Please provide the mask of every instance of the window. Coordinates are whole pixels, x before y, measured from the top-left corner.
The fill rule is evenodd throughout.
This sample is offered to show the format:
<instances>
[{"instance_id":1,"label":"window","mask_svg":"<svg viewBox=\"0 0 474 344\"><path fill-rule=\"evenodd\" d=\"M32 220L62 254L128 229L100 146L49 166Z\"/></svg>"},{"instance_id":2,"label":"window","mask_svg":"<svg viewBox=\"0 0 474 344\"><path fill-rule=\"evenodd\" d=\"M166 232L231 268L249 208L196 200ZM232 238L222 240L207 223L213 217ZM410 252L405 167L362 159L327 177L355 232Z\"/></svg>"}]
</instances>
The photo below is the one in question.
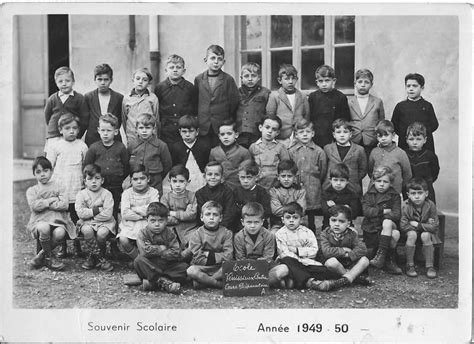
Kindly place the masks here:
<instances>
[{"instance_id":1,"label":"window","mask_svg":"<svg viewBox=\"0 0 474 344\"><path fill-rule=\"evenodd\" d=\"M278 67L283 63L293 64L299 72L298 87L303 90L311 90L316 88L314 73L317 67L325 63L335 67L338 89L352 89L353 85L355 42L355 16L328 16L306 15L303 16L241 16L240 21L240 60L241 64L248 62L258 62L262 67L262 83L276 90L279 86L277 81Z\"/></svg>"}]
</instances>

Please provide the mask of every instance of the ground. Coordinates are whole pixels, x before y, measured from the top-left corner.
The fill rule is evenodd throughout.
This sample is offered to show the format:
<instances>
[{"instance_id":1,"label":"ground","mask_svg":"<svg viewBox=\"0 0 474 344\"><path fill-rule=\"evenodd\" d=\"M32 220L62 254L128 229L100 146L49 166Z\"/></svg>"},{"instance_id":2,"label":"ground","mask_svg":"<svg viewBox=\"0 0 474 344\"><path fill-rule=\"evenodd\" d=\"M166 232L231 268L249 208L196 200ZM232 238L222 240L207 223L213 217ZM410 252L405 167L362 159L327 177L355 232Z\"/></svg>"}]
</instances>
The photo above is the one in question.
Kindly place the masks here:
<instances>
[{"instance_id":1,"label":"ground","mask_svg":"<svg viewBox=\"0 0 474 344\"><path fill-rule=\"evenodd\" d=\"M24 193L29 186L34 185L34 180L14 182L13 189L13 255L13 308L49 309L76 308L118 309L123 308L153 309L160 308L190 308L195 309L222 308L226 309L309 308L456 308L458 300L458 218L446 217L446 228L443 264L438 278L430 280L424 276L424 268L419 267L420 276L413 278L389 275L382 271L370 269L370 277L375 281L375 285L368 287L354 285L337 291L325 293L308 290L271 290L265 297L222 297L222 290L194 290L189 287L184 287L184 293L179 296L156 292L144 292L138 287L130 287L123 285L122 276L132 271L119 262L113 262L114 268L113 272L91 271L84 271L80 266L83 260L70 257L62 261L67 265L65 271L54 272L46 268L30 270L27 263L34 255L36 243L26 231L26 224L29 218L29 211Z\"/></svg>"}]
</instances>

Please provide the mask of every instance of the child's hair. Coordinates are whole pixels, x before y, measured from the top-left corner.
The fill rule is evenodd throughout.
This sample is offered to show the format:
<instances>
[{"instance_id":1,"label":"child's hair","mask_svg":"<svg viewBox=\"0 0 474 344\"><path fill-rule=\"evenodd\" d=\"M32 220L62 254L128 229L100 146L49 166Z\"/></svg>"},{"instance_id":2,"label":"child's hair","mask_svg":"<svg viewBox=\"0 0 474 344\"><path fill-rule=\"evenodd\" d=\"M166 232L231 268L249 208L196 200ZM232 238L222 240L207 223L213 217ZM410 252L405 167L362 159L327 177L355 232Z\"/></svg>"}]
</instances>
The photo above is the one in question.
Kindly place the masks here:
<instances>
[{"instance_id":1,"label":"child's hair","mask_svg":"<svg viewBox=\"0 0 474 344\"><path fill-rule=\"evenodd\" d=\"M405 76L405 85L408 80L416 80L422 88L425 84L425 80L424 78L421 74L417 73L410 73Z\"/></svg>"},{"instance_id":2,"label":"child's hair","mask_svg":"<svg viewBox=\"0 0 474 344\"><path fill-rule=\"evenodd\" d=\"M252 159L248 159L248 160L243 161L239 166L238 172L242 171L249 175L256 176L259 174L259 167L257 163Z\"/></svg>"},{"instance_id":3,"label":"child's hair","mask_svg":"<svg viewBox=\"0 0 474 344\"><path fill-rule=\"evenodd\" d=\"M205 202L201 208L201 214L204 213L205 210L212 208L214 208L218 210L221 215L223 211L223 208L221 204L215 201L211 200L206 202Z\"/></svg>"},{"instance_id":4,"label":"child's hair","mask_svg":"<svg viewBox=\"0 0 474 344\"><path fill-rule=\"evenodd\" d=\"M332 124L332 130L333 132L337 129L341 127L343 127L348 130L350 131L351 130L351 126L349 122L343 119L337 118L339 119L334 120Z\"/></svg>"},{"instance_id":5,"label":"child's hair","mask_svg":"<svg viewBox=\"0 0 474 344\"><path fill-rule=\"evenodd\" d=\"M183 67L183 68L185 67L185 63L184 59L180 56L176 54L171 54L167 59L165 65L166 66L171 63L177 64L181 64Z\"/></svg>"},{"instance_id":6,"label":"child's hair","mask_svg":"<svg viewBox=\"0 0 474 344\"><path fill-rule=\"evenodd\" d=\"M336 76L334 68L328 65L321 65L316 69L315 74L316 79L319 77L326 77L335 78Z\"/></svg>"},{"instance_id":7,"label":"child's hair","mask_svg":"<svg viewBox=\"0 0 474 344\"><path fill-rule=\"evenodd\" d=\"M189 171L184 165L180 164L173 166L169 172L169 178L178 177L176 176L181 175L187 180L189 180Z\"/></svg>"},{"instance_id":8,"label":"child's hair","mask_svg":"<svg viewBox=\"0 0 474 344\"><path fill-rule=\"evenodd\" d=\"M33 175L35 174L35 170L36 170L38 166L40 166L44 169L48 169L52 170L53 168L51 162L45 157L43 156L39 156L34 159L32 167Z\"/></svg>"},{"instance_id":9,"label":"child's hair","mask_svg":"<svg viewBox=\"0 0 474 344\"><path fill-rule=\"evenodd\" d=\"M218 129L219 131L222 126L231 126L233 131L236 132L237 132L237 124L235 120L231 119L226 119L221 123L219 124Z\"/></svg>"},{"instance_id":10,"label":"child's hair","mask_svg":"<svg viewBox=\"0 0 474 344\"><path fill-rule=\"evenodd\" d=\"M113 76L113 71L111 67L107 64L106 63L98 65L94 68L94 79L99 75L103 74L107 74L112 80Z\"/></svg>"},{"instance_id":11,"label":"child's hair","mask_svg":"<svg viewBox=\"0 0 474 344\"><path fill-rule=\"evenodd\" d=\"M72 70L68 67L65 66L57 68L54 74L54 79L56 80L60 75L69 74L71 77L73 81L75 81L74 74Z\"/></svg>"},{"instance_id":12,"label":"child's hair","mask_svg":"<svg viewBox=\"0 0 474 344\"><path fill-rule=\"evenodd\" d=\"M99 123L101 122L110 124L114 129L117 129L118 125L118 120L116 116L111 113L105 113L99 117Z\"/></svg>"},{"instance_id":13,"label":"child's hair","mask_svg":"<svg viewBox=\"0 0 474 344\"><path fill-rule=\"evenodd\" d=\"M343 163L339 163L330 169L330 170L329 174L330 178L343 178L347 180L349 180L350 171L347 165Z\"/></svg>"},{"instance_id":14,"label":"child's hair","mask_svg":"<svg viewBox=\"0 0 474 344\"><path fill-rule=\"evenodd\" d=\"M246 62L241 68L241 74L246 70L250 72L253 72L260 76L261 74L261 68L259 64L254 62Z\"/></svg>"},{"instance_id":15,"label":"child's hair","mask_svg":"<svg viewBox=\"0 0 474 344\"><path fill-rule=\"evenodd\" d=\"M152 115L148 113L142 113L138 115L136 122L136 127L141 124L141 125L146 126L150 126L154 127L156 123L156 120L153 115Z\"/></svg>"},{"instance_id":16,"label":"child's hair","mask_svg":"<svg viewBox=\"0 0 474 344\"><path fill-rule=\"evenodd\" d=\"M132 75L132 78L134 78L137 73L141 72L145 74L148 78L149 81L152 81L153 79L153 77L150 71L146 68L139 68L135 70Z\"/></svg>"},{"instance_id":17,"label":"child's hair","mask_svg":"<svg viewBox=\"0 0 474 344\"><path fill-rule=\"evenodd\" d=\"M395 177L391 168L387 166L378 166L373 172L372 177L373 181L374 181L384 176L388 176L391 183L393 182Z\"/></svg>"},{"instance_id":18,"label":"child's hair","mask_svg":"<svg viewBox=\"0 0 474 344\"><path fill-rule=\"evenodd\" d=\"M340 214L342 213L346 218L346 219L350 221L352 218L352 210L349 206L343 205L334 205L328 209L329 215L332 217L336 217Z\"/></svg>"},{"instance_id":19,"label":"child's hair","mask_svg":"<svg viewBox=\"0 0 474 344\"><path fill-rule=\"evenodd\" d=\"M146 176L148 177L149 176L149 172L147 167L145 165L141 164L135 164L130 167L130 171L129 175L131 179L135 173L142 173Z\"/></svg>"},{"instance_id":20,"label":"child's hair","mask_svg":"<svg viewBox=\"0 0 474 344\"><path fill-rule=\"evenodd\" d=\"M158 216L163 218L167 218L169 214L169 210L165 205L160 202L152 202L147 206L146 216Z\"/></svg>"},{"instance_id":21,"label":"child's hair","mask_svg":"<svg viewBox=\"0 0 474 344\"><path fill-rule=\"evenodd\" d=\"M241 216L242 219L245 219L246 216L257 216L263 219L264 215L264 209L262 205L260 203L256 202L248 202L242 207Z\"/></svg>"},{"instance_id":22,"label":"child's hair","mask_svg":"<svg viewBox=\"0 0 474 344\"><path fill-rule=\"evenodd\" d=\"M261 125L263 125L266 120L270 120L274 121L278 123L278 130L280 130L282 126L282 122L281 118L276 115L272 114L268 114L264 116L261 122Z\"/></svg>"},{"instance_id":23,"label":"child's hair","mask_svg":"<svg viewBox=\"0 0 474 344\"><path fill-rule=\"evenodd\" d=\"M58 128L62 128L66 125L75 121L79 126L79 118L70 113L65 113L61 115L58 121Z\"/></svg>"},{"instance_id":24,"label":"child's hair","mask_svg":"<svg viewBox=\"0 0 474 344\"><path fill-rule=\"evenodd\" d=\"M376 133L380 135L382 135L393 134L395 130L392 122L388 120L380 120L377 124L375 128Z\"/></svg>"},{"instance_id":25,"label":"child's hair","mask_svg":"<svg viewBox=\"0 0 474 344\"><path fill-rule=\"evenodd\" d=\"M217 166L220 168L220 172L222 175L223 171L223 167L222 164L216 161L211 161L207 163L205 167L205 172L207 172L208 167L212 167Z\"/></svg>"},{"instance_id":26,"label":"child's hair","mask_svg":"<svg viewBox=\"0 0 474 344\"><path fill-rule=\"evenodd\" d=\"M213 53L220 56L225 57L225 52L223 48L221 46L217 45L214 44L209 46L206 51L206 57L209 53Z\"/></svg>"},{"instance_id":27,"label":"child's hair","mask_svg":"<svg viewBox=\"0 0 474 344\"><path fill-rule=\"evenodd\" d=\"M302 217L303 215L303 209L300 204L299 204L296 202L291 202L283 206L283 214L287 213L288 214L297 214Z\"/></svg>"},{"instance_id":28,"label":"child's hair","mask_svg":"<svg viewBox=\"0 0 474 344\"><path fill-rule=\"evenodd\" d=\"M304 118L301 118L296 121L293 126L294 130L297 131L297 130L309 128L313 130L314 128L313 122L310 121Z\"/></svg>"},{"instance_id":29,"label":"child's hair","mask_svg":"<svg viewBox=\"0 0 474 344\"><path fill-rule=\"evenodd\" d=\"M183 115L178 121L178 128L181 129L198 129L199 127L199 125L197 117L189 115Z\"/></svg>"},{"instance_id":30,"label":"child's hair","mask_svg":"<svg viewBox=\"0 0 474 344\"><path fill-rule=\"evenodd\" d=\"M298 73L296 69L293 65L289 64L283 64L279 66L278 77L278 79L280 79L285 75L289 77L290 76L294 76L292 77L296 78L298 77Z\"/></svg>"},{"instance_id":31,"label":"child's hair","mask_svg":"<svg viewBox=\"0 0 474 344\"><path fill-rule=\"evenodd\" d=\"M425 139L427 136L427 131L426 127L423 123L419 122L412 122L408 127L406 133L406 135L407 139L409 135L416 136L423 136Z\"/></svg>"},{"instance_id":32,"label":"child's hair","mask_svg":"<svg viewBox=\"0 0 474 344\"><path fill-rule=\"evenodd\" d=\"M369 79L372 84L373 82L373 73L368 69L362 68L364 69L359 69L355 74L355 80L357 80L361 78L365 78Z\"/></svg>"},{"instance_id":33,"label":"child's hair","mask_svg":"<svg viewBox=\"0 0 474 344\"><path fill-rule=\"evenodd\" d=\"M279 162L277 166L277 173L279 174L284 171L289 171L295 175L297 174L298 170L298 168L294 161L290 159L284 159Z\"/></svg>"},{"instance_id":34,"label":"child's hair","mask_svg":"<svg viewBox=\"0 0 474 344\"><path fill-rule=\"evenodd\" d=\"M410 180L406 186L406 190L409 191L410 189L415 190L429 191L428 190L428 186L426 182L423 178L419 177L415 177L411 179Z\"/></svg>"},{"instance_id":35,"label":"child's hair","mask_svg":"<svg viewBox=\"0 0 474 344\"><path fill-rule=\"evenodd\" d=\"M101 175L101 169L99 165L93 164L89 164L85 166L83 170L83 174L84 180L87 176L92 177L97 174Z\"/></svg>"}]
</instances>

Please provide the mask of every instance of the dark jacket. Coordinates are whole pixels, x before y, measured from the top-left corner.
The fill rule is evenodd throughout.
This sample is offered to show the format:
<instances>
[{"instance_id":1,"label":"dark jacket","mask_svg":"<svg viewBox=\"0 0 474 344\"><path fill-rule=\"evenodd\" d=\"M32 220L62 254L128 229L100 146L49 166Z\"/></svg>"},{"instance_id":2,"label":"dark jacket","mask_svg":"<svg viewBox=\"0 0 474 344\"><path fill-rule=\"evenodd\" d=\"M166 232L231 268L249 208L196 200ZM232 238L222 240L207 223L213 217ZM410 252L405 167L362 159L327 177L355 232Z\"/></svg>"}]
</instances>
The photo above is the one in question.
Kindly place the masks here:
<instances>
[{"instance_id":1,"label":"dark jacket","mask_svg":"<svg viewBox=\"0 0 474 344\"><path fill-rule=\"evenodd\" d=\"M343 190L339 191L334 190L331 184L322 191L322 195L321 206L324 217L323 220L323 227L329 226L329 208L326 201L332 200L338 205L347 205L351 208L352 212L352 219L354 219L359 215L360 211L360 199L356 192L352 188L349 183Z\"/></svg>"},{"instance_id":2,"label":"dark jacket","mask_svg":"<svg viewBox=\"0 0 474 344\"><path fill-rule=\"evenodd\" d=\"M367 192L362 199L362 203L364 218L361 226L363 231L370 232L376 232L381 231L383 219L389 219L397 224L400 220L401 214L401 199L399 194L392 186L384 193L377 192L374 185L369 187ZM387 214L383 214L383 209L391 209L391 212Z\"/></svg>"},{"instance_id":3,"label":"dark jacket","mask_svg":"<svg viewBox=\"0 0 474 344\"><path fill-rule=\"evenodd\" d=\"M197 218L200 224L203 222L200 220L201 210L202 206L208 201L212 200L220 204L223 208L223 216L222 220L221 225L229 229L231 229L236 214L235 207L234 198L232 190L225 184L220 184L215 187L211 188L206 184L203 188L199 189L196 193L197 207Z\"/></svg>"},{"instance_id":4,"label":"dark jacket","mask_svg":"<svg viewBox=\"0 0 474 344\"><path fill-rule=\"evenodd\" d=\"M153 135L152 137L147 140L143 140L139 137L129 146L130 162L130 166L137 164L142 164L147 167L150 173L155 174L161 174L162 178L164 178L171 168L172 164L171 156L168 149L167 145L162 141Z\"/></svg>"},{"instance_id":5,"label":"dark jacket","mask_svg":"<svg viewBox=\"0 0 474 344\"><path fill-rule=\"evenodd\" d=\"M198 137L191 149L181 140L173 144L169 145L169 150L173 161L172 165L181 164L185 166L189 156L189 153L192 152L195 159L201 171L204 173L205 167L209 160L209 156L211 148L207 141L203 140Z\"/></svg>"},{"instance_id":6,"label":"dark jacket","mask_svg":"<svg viewBox=\"0 0 474 344\"><path fill-rule=\"evenodd\" d=\"M322 253L325 259L328 259L332 257L337 258L345 258L345 252L342 247L350 248L352 250L348 255L351 261L356 261L367 254L367 249L364 242L360 240L357 231L348 228L344 236L341 241L336 241L329 231L329 226L321 233L321 240L320 244Z\"/></svg>"},{"instance_id":7,"label":"dark jacket","mask_svg":"<svg viewBox=\"0 0 474 344\"><path fill-rule=\"evenodd\" d=\"M240 133L250 133L260 137L260 133L258 127L266 113L266 107L270 91L269 89L258 85L248 95L243 88L244 87L239 88L240 99L236 114L237 130Z\"/></svg>"}]
</instances>

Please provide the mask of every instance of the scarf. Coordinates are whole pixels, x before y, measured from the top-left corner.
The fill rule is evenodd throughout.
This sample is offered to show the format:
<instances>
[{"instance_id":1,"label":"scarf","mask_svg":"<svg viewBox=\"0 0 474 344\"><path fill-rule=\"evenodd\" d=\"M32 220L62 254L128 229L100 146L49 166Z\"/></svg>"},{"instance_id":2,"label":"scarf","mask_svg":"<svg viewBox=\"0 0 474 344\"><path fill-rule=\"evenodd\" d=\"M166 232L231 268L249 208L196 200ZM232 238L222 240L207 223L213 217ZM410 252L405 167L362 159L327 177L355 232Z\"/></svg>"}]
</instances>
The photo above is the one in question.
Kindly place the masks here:
<instances>
[{"instance_id":1,"label":"scarf","mask_svg":"<svg viewBox=\"0 0 474 344\"><path fill-rule=\"evenodd\" d=\"M333 229L331 229L330 227L329 232L334 239L339 242L339 241L343 241L342 240L349 229L349 228L344 229L346 230L340 231L338 232Z\"/></svg>"}]
</instances>

